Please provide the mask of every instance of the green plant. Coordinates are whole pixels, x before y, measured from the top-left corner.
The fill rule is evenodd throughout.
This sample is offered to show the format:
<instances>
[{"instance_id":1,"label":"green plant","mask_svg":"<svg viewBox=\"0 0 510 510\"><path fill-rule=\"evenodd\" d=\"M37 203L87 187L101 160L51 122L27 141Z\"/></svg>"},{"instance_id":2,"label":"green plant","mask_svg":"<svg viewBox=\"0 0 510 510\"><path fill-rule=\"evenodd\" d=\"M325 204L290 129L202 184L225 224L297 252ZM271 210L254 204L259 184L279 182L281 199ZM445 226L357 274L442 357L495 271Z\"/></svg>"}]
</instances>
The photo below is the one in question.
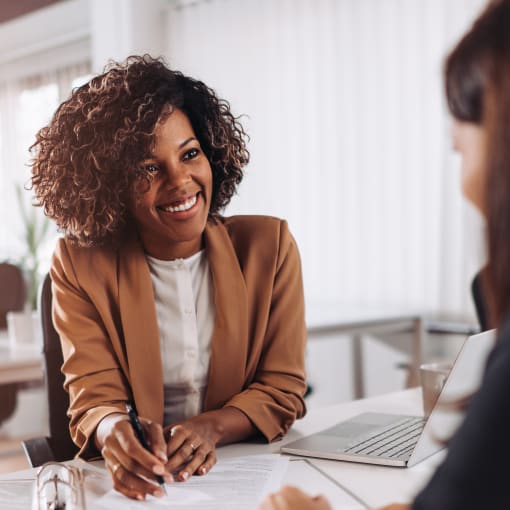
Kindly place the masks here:
<instances>
[{"instance_id":1,"label":"green plant","mask_svg":"<svg viewBox=\"0 0 510 510\"><path fill-rule=\"evenodd\" d=\"M39 215L37 208L32 206L27 208L23 195L23 189L20 185L16 185L16 192L24 228L23 238L26 250L20 261L22 267L26 274L28 295L27 299L33 311L37 306L37 295L39 283L39 261L38 248L45 239L49 225L48 217Z\"/></svg>"}]
</instances>

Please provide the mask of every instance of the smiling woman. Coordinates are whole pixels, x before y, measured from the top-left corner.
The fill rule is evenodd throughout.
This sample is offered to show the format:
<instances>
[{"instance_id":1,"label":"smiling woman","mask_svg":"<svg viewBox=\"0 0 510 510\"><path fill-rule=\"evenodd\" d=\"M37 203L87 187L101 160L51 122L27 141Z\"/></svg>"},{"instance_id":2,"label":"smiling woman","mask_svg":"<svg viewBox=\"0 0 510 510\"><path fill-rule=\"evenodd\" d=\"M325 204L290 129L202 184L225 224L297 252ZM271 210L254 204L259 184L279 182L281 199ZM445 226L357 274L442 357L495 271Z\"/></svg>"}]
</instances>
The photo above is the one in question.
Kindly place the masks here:
<instances>
[{"instance_id":1,"label":"smiling woman","mask_svg":"<svg viewBox=\"0 0 510 510\"><path fill-rule=\"evenodd\" d=\"M259 433L269 442L281 437L303 413L305 325L301 270L298 250L284 220L261 216L221 217L220 212L234 194L248 159L244 130L223 100L203 83L168 69L163 62L145 55L116 65L73 92L70 99L61 104L49 125L40 130L33 146L32 184L39 204L64 232L54 254L51 270L55 325L61 339L64 361L65 386L70 396L71 435L85 458L102 454L111 473L115 488L130 498L144 499L147 494L161 496L162 488L151 482L157 474L169 482L187 480L191 474L205 475L216 461L215 445L242 440ZM126 403L135 404L152 449L148 452L139 444L127 418Z\"/></svg>"},{"instance_id":2,"label":"smiling woman","mask_svg":"<svg viewBox=\"0 0 510 510\"><path fill-rule=\"evenodd\" d=\"M202 245L202 236L207 220L212 198L212 173L210 165L202 150L189 120L183 111L176 109L164 121L160 121L155 133L155 142L153 152L150 158L141 164L151 175L151 181L148 188L133 198L129 208L137 224L141 226L140 233L146 252L153 257L165 260L188 257L199 251Z\"/></svg>"}]
</instances>

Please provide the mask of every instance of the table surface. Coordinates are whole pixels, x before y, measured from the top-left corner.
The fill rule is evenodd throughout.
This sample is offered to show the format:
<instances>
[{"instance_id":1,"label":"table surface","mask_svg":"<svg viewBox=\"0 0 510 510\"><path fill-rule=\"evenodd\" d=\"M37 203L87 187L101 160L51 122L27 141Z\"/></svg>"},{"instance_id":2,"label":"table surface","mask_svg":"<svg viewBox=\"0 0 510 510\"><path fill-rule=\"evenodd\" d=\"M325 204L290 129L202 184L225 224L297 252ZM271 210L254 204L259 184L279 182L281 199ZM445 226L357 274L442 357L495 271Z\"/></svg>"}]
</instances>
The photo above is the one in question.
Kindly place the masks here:
<instances>
[{"instance_id":1,"label":"table surface","mask_svg":"<svg viewBox=\"0 0 510 510\"><path fill-rule=\"evenodd\" d=\"M394 502L409 502L427 481L445 453L441 452L411 468L398 468L316 459L310 459L312 463L340 485L354 493L371 507L376 508ZM223 459L241 456L269 453L279 454L280 447L287 442L331 426L337 422L368 410L409 414L421 414L421 391L415 388L380 396L311 410L304 419L298 421L283 440L272 444L241 443L218 448L218 458ZM34 470L26 470L0 476L0 508L7 510L20 508L12 503L12 487L11 480L26 480L34 477ZM103 481L99 489L95 489L97 498L100 493L110 489L109 481ZM309 486L301 482L299 487L311 493L317 493L317 487ZM10 499L2 489L7 482L11 494ZM293 479L287 476L283 483L293 483Z\"/></svg>"},{"instance_id":2,"label":"table surface","mask_svg":"<svg viewBox=\"0 0 510 510\"><path fill-rule=\"evenodd\" d=\"M399 468L320 459L308 459L340 484L358 496L370 506L375 508L395 502L410 502L428 480L444 456L444 452L440 452L411 468ZM218 458L224 458L245 455L265 453L278 453L283 444L329 427L339 422L366 411L415 415L422 415L421 389L416 388L378 396L310 410L305 418L296 422L285 438L281 441L270 445L250 444L243 443L225 446L218 450ZM314 487L301 487L313 493ZM285 482L292 483L292 479Z\"/></svg>"}]
</instances>

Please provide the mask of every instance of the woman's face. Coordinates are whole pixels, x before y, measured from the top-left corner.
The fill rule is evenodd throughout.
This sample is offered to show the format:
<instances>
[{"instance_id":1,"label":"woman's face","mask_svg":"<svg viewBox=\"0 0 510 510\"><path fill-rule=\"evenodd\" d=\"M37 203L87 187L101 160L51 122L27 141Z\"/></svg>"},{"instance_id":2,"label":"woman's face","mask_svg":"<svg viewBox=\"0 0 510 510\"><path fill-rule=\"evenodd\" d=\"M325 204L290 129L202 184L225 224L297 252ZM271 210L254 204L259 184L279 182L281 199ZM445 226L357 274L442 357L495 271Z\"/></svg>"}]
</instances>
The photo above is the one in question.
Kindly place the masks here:
<instances>
[{"instance_id":1,"label":"woman's face","mask_svg":"<svg viewBox=\"0 0 510 510\"><path fill-rule=\"evenodd\" d=\"M146 252L153 257L164 260L189 257L201 249L203 232L206 224L212 196L212 173L210 164L202 150L187 116L176 108L156 129L154 150L150 158L141 162L141 166L151 173L153 178L146 193L137 193L137 189L147 187L144 180L135 185L131 199L130 210L135 220Z\"/></svg>"},{"instance_id":2,"label":"woman's face","mask_svg":"<svg viewBox=\"0 0 510 510\"><path fill-rule=\"evenodd\" d=\"M484 198L486 173L485 162L485 130L481 125L469 122L459 121L454 119L452 125L452 130L453 148L461 155L461 172L462 190L464 195L471 203L477 207L482 214L485 214Z\"/></svg>"}]
</instances>

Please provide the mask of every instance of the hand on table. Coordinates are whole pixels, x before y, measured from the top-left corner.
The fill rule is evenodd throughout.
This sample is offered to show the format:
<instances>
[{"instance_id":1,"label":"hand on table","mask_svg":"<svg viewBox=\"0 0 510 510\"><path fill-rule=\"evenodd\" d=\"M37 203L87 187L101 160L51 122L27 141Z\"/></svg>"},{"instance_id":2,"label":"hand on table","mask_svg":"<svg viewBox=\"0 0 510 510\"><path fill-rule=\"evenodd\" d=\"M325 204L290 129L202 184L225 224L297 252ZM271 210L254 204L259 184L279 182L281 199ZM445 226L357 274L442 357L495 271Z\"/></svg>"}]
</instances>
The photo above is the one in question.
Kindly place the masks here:
<instances>
[{"instance_id":1,"label":"hand on table","mask_svg":"<svg viewBox=\"0 0 510 510\"><path fill-rule=\"evenodd\" d=\"M165 428L165 435L167 443L166 448L168 459L166 469L175 475L177 481L187 481L191 475L204 475L209 472L216 462L216 446L221 436L221 432L216 423L210 420L207 413L205 413Z\"/></svg>"},{"instance_id":2,"label":"hand on table","mask_svg":"<svg viewBox=\"0 0 510 510\"><path fill-rule=\"evenodd\" d=\"M105 464L111 474L114 488L129 498L143 500L148 493L158 498L164 495L162 488L156 483L155 475L162 475L166 483L171 483L174 479L165 466L167 461L166 446L162 428L160 425L143 418L140 420L153 453L145 450L138 440L131 424L125 415L109 415L101 421L96 434L98 443L102 444L101 453L105 460Z\"/></svg>"},{"instance_id":3,"label":"hand on table","mask_svg":"<svg viewBox=\"0 0 510 510\"><path fill-rule=\"evenodd\" d=\"M269 495L259 506L257 510L331 510L331 507L324 496L319 496L311 497L295 487L285 486L277 493Z\"/></svg>"},{"instance_id":4,"label":"hand on table","mask_svg":"<svg viewBox=\"0 0 510 510\"><path fill-rule=\"evenodd\" d=\"M208 411L184 421L172 424L163 431L161 426L140 417L149 444L154 454L146 451L138 441L126 415L122 414L109 415L102 420L96 430L96 445L100 450L112 475L115 489L131 498L144 499L147 493L156 496L163 495L161 488L156 485L154 475L161 475L168 484L174 480L173 472L177 481L185 481L194 474L203 475L209 472L216 462L216 445L240 441L252 436L257 430L244 413L232 407L226 407L221 409Z\"/></svg>"}]
</instances>

